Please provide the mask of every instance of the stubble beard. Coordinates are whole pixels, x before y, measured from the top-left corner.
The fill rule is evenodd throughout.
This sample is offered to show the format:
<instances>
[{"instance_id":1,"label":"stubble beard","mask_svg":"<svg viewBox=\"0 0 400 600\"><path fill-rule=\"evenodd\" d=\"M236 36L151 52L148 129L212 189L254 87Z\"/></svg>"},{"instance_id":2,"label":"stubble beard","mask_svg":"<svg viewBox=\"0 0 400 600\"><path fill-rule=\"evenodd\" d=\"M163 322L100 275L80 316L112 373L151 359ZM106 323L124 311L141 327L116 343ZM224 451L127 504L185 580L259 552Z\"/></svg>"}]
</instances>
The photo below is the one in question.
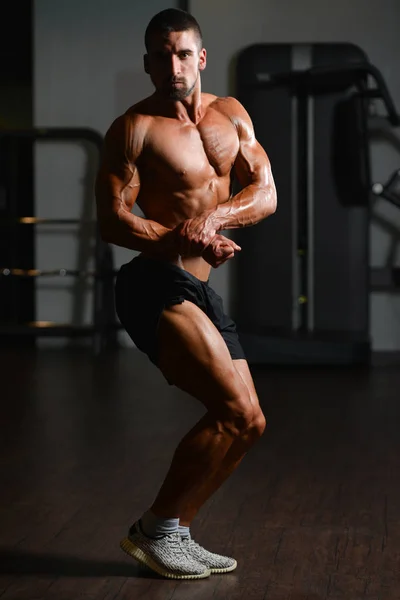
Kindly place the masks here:
<instances>
[{"instance_id":1,"label":"stubble beard","mask_svg":"<svg viewBox=\"0 0 400 600\"><path fill-rule=\"evenodd\" d=\"M191 87L183 87L183 86L179 88L170 90L168 94L168 98L173 101L179 101L183 100L192 94L193 91L196 85L198 78L198 74L196 78L196 79Z\"/></svg>"},{"instance_id":2,"label":"stubble beard","mask_svg":"<svg viewBox=\"0 0 400 600\"><path fill-rule=\"evenodd\" d=\"M169 94L169 99L175 101L179 101L183 100L189 96L193 91L195 87L195 83L189 88L180 88L172 90Z\"/></svg>"}]
</instances>

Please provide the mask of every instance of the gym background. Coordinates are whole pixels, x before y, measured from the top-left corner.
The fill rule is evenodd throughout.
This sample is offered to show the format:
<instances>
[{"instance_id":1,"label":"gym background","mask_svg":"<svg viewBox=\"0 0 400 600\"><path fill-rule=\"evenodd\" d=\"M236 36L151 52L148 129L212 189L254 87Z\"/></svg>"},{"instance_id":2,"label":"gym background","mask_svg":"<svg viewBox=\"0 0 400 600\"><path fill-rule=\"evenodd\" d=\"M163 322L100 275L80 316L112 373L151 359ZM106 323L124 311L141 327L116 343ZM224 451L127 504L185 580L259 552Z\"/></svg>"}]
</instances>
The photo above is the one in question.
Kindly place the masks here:
<instances>
[{"instance_id":1,"label":"gym background","mask_svg":"<svg viewBox=\"0 0 400 600\"><path fill-rule=\"evenodd\" d=\"M107 247L96 238L93 186L101 138L114 118L153 89L142 67L144 29L153 14L172 5L161 0L68 0L5 1L0 40L0 330L2 382L0 392L5 426L1 441L4 492L0 501L0 594L4 600L26 598L126 598L141 592L150 598L190 598L190 592L148 579L131 581L139 576L114 547L126 520L151 497L167 464L177 438L200 412L184 395L165 387L156 370L132 349L132 342L116 327L112 295L113 272L133 254L118 247ZM248 589L256 600L345 598L398 599L399 591L400 528L397 431L400 347L400 217L400 187L396 179L388 189L365 190L349 207L343 222L349 251L345 278L331 289L333 273L319 264L329 290L328 309L318 308L323 317L333 314L332 304L351 305L352 315L363 315L360 328L319 330L309 309L318 280L311 261L320 254L314 237L292 254L275 248L272 262L288 272L289 295L281 296L279 281L255 264L259 279L258 308L251 316L252 302L242 301L248 266L244 255L212 273L211 283L242 325L262 403L273 424L260 447L201 519L197 528L207 541L215 531L221 536L216 549L224 550L226 530L233 525L244 535L252 527L270 534L268 549L254 533L258 549L239 573L224 580L216 591L217 578L196 598L242 598ZM396 111L400 114L400 3L396 0L304 0L194 1L176 4L191 11L202 27L208 60L201 89L220 95L250 96L240 85L239 60L246 48L266 44L354 44L380 73ZM366 104L368 123L363 151L370 157L370 184L386 184L400 166L400 127L388 117L387 103L372 94ZM293 162L274 164L274 140L265 142L275 172L287 168L292 187L320 169L317 160L303 163L303 179L296 162L306 156L312 136L330 125L321 113L317 124L294 127L292 107L287 113L288 129L297 135L286 149ZM325 201L323 194L305 190L306 226L287 211L293 196L281 194L279 176L277 213L268 223L264 241L286 214L288 239L301 240L301 224L309 235L315 225L310 209ZM278 330L256 319L269 312L269 302L290 307ZM143 453L133 436L142 430L143 418L150 429L140 440L153 448L130 463L128 445ZM340 219L328 238L332 257L343 241ZM261 237L249 230L242 248L261 252ZM351 239L361 240L367 261L352 253ZM348 98L357 79L332 91ZM253 514L254 523L238 520L240 507ZM171 409L183 415L177 424L168 422ZM376 80L368 74L368 89L376 89ZM255 110L256 131L264 116ZM138 491L134 484L150 471ZM148 410L160 417L149 424ZM243 548L238 532L231 540ZM371 214L362 205L367 195ZM306 68L313 66L309 50Z\"/></svg>"},{"instance_id":2,"label":"gym background","mask_svg":"<svg viewBox=\"0 0 400 600\"><path fill-rule=\"evenodd\" d=\"M151 15L168 5L151 1L142 6L135 2L119 0L118 5L90 0L83 3L73 0L66 4L42 0L32 3L25 1L9 8L10 16L2 38L3 73L1 118L3 127L68 128L88 128L103 136L113 118L143 96L151 92L152 86L142 67L143 31ZM396 107L400 104L400 77L397 66L400 44L397 28L398 7L395 1L337 2L334 7L310 0L304 3L289 2L267 3L253 1L249 10L237 2L219 2L211 7L207 2L191 2L190 9L202 25L209 62L203 76L203 89L219 95L239 95L235 70L236 57L248 46L263 43L349 42L358 46L381 72ZM96 150L78 140L74 141L37 141L32 150L31 200L18 214L53 219L88 219L94 214L91 187L97 164ZM89 324L93 318L92 280L71 277L48 276L15 284L29 286L32 294L25 295L28 320L56 323ZM81 223L74 225L37 225L23 232L34 253L33 268L49 271L63 269L93 271L93 252L87 237L93 229ZM400 351L400 296L389 282L390 290L369 288L369 329L372 351ZM369 263L371 267L399 266L398 230L400 222L400 210L384 200L374 199L369 231ZM370 143L371 182L386 182L399 164L399 131L382 118L369 126ZM212 273L213 284L232 310L232 265L228 264ZM112 248L115 269L132 254L119 248ZM266 273L264 278L268 285L268 292L279 298L280 291ZM25 264L11 264L6 254L0 262L2 267L24 268ZM39 344L65 343L58 337L50 341L40 336ZM379 101L375 101L377 113L386 114ZM273 155L273 143L265 140L266 149ZM338 284L337 299L347 293ZM120 332L122 344L131 344ZM224 20L229 20L229 27L219 27ZM341 240L332 236L332 247Z\"/></svg>"}]
</instances>

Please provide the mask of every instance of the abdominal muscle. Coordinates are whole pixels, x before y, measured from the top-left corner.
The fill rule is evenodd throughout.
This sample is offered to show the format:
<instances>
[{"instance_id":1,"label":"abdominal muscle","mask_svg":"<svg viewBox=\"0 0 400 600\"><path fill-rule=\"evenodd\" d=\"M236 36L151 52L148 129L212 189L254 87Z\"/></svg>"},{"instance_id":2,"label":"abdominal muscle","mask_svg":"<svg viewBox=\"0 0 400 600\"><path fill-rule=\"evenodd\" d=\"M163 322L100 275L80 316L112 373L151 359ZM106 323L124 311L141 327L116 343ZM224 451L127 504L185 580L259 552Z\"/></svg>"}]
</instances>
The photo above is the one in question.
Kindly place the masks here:
<instances>
[{"instance_id":1,"label":"abdominal muscle","mask_svg":"<svg viewBox=\"0 0 400 600\"><path fill-rule=\"evenodd\" d=\"M173 229L185 220L193 218L205 211L215 207L221 203L228 200L230 183L226 178L221 178L216 186L207 186L206 191L199 190L176 194L166 198L165 194L159 195L153 191L150 203L144 195L140 194L137 203L143 212L146 219L154 220L169 229ZM173 255L169 254L164 256L151 257L172 263L187 271L199 279L205 281L209 279L211 267L201 256L182 257L178 254ZM143 256L148 255L143 252Z\"/></svg>"}]
</instances>

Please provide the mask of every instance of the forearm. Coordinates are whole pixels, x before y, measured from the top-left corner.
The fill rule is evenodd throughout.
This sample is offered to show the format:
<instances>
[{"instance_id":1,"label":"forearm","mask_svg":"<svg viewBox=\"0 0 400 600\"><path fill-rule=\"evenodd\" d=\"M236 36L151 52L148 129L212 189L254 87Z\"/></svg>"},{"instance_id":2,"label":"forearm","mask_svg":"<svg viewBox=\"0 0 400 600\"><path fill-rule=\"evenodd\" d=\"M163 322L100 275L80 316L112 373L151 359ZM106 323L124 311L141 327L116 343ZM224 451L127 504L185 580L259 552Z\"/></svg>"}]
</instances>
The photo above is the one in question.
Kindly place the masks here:
<instances>
[{"instance_id":1,"label":"forearm","mask_svg":"<svg viewBox=\"0 0 400 600\"><path fill-rule=\"evenodd\" d=\"M126 211L121 210L118 214L111 217L103 222L100 228L101 234L104 241L123 247L141 252L157 254L162 253L166 253L172 250L173 242L171 234L171 230L156 222L156 221L144 219Z\"/></svg>"},{"instance_id":2,"label":"forearm","mask_svg":"<svg viewBox=\"0 0 400 600\"><path fill-rule=\"evenodd\" d=\"M275 187L273 185L263 188L256 184L250 184L243 189L231 199L217 207L213 215L217 220L220 225L219 230L240 228L254 225L258 223L275 212L277 203Z\"/></svg>"}]
</instances>

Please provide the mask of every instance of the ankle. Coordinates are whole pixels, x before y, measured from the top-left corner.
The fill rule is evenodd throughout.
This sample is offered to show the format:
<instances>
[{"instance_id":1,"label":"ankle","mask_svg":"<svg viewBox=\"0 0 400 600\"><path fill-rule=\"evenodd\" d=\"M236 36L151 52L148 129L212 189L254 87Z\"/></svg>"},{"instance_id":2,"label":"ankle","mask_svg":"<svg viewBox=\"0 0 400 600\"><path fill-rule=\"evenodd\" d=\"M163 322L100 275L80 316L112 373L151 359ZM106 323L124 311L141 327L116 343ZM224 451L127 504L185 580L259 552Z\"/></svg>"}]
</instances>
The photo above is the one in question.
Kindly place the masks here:
<instances>
[{"instance_id":1,"label":"ankle","mask_svg":"<svg viewBox=\"0 0 400 600\"><path fill-rule=\"evenodd\" d=\"M179 524L178 530L180 535L182 539L186 539L190 537L190 527L188 526Z\"/></svg>"},{"instance_id":2,"label":"ankle","mask_svg":"<svg viewBox=\"0 0 400 600\"><path fill-rule=\"evenodd\" d=\"M159 517L150 510L147 510L142 516L139 521L140 527L144 534L149 537L155 538L164 536L173 533L178 532L179 522L179 518L167 518Z\"/></svg>"}]
</instances>

